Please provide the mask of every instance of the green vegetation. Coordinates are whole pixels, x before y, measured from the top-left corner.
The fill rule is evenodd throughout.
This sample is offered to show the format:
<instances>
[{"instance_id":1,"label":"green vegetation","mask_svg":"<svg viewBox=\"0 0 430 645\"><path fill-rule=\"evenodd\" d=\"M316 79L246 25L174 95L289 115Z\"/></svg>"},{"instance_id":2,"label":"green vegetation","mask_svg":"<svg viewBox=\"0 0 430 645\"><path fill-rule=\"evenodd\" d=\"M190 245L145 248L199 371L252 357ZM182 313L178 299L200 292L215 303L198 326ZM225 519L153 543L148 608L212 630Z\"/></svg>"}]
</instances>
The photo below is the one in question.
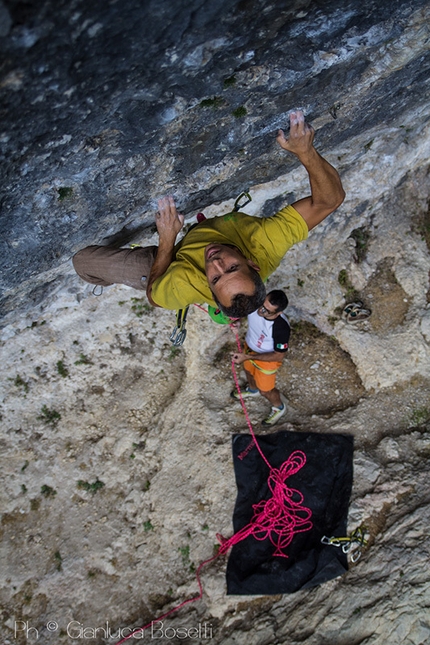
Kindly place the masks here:
<instances>
[{"instance_id":1,"label":"green vegetation","mask_svg":"<svg viewBox=\"0 0 430 645\"><path fill-rule=\"evenodd\" d=\"M201 108L209 108L216 109L222 107L225 103L224 99L218 96L214 96L216 97L205 99L203 99L199 104Z\"/></svg>"},{"instance_id":2,"label":"green vegetation","mask_svg":"<svg viewBox=\"0 0 430 645\"><path fill-rule=\"evenodd\" d=\"M243 106L239 106L241 107L236 108L232 113L235 118L240 119L245 117L247 113L247 111L245 107Z\"/></svg>"},{"instance_id":3,"label":"green vegetation","mask_svg":"<svg viewBox=\"0 0 430 645\"><path fill-rule=\"evenodd\" d=\"M59 551L56 551L54 555L54 558L56 562L56 567L58 571L61 571L62 569L62 557Z\"/></svg>"},{"instance_id":4,"label":"green vegetation","mask_svg":"<svg viewBox=\"0 0 430 645\"><path fill-rule=\"evenodd\" d=\"M82 480L78 480L77 483L77 487L84 490L88 491L94 494L99 490L105 486L104 482L100 481L97 476L95 482L91 483Z\"/></svg>"},{"instance_id":5,"label":"green vegetation","mask_svg":"<svg viewBox=\"0 0 430 645\"><path fill-rule=\"evenodd\" d=\"M169 361L173 361L180 353L181 352L181 348L176 346L172 346L170 349L170 352L168 358Z\"/></svg>"},{"instance_id":6,"label":"green vegetation","mask_svg":"<svg viewBox=\"0 0 430 645\"><path fill-rule=\"evenodd\" d=\"M89 365L93 365L93 363L85 354L81 353L79 355L79 359L74 363L75 365L84 364Z\"/></svg>"},{"instance_id":7,"label":"green vegetation","mask_svg":"<svg viewBox=\"0 0 430 645\"><path fill-rule=\"evenodd\" d=\"M148 521L143 522L143 527L145 532L152 530L154 528L150 520L146 520Z\"/></svg>"},{"instance_id":8,"label":"green vegetation","mask_svg":"<svg viewBox=\"0 0 430 645\"><path fill-rule=\"evenodd\" d=\"M189 557L190 553L190 549L189 545L182 547L178 547L178 551L181 553L183 564L186 565L190 562L190 558Z\"/></svg>"},{"instance_id":9,"label":"green vegetation","mask_svg":"<svg viewBox=\"0 0 430 645\"><path fill-rule=\"evenodd\" d=\"M60 376L61 376L64 378L68 377L69 376L69 372L67 368L64 364L62 360L58 360L60 361L57 361L57 370Z\"/></svg>"},{"instance_id":10,"label":"green vegetation","mask_svg":"<svg viewBox=\"0 0 430 645\"><path fill-rule=\"evenodd\" d=\"M15 378L14 382L15 386L20 387L22 387L25 393L27 393L29 390L29 386L27 382L22 379L20 375L17 375Z\"/></svg>"},{"instance_id":11,"label":"green vegetation","mask_svg":"<svg viewBox=\"0 0 430 645\"><path fill-rule=\"evenodd\" d=\"M182 557L182 562L184 566L188 568L191 573L195 573L195 565L190 560L190 548L188 545L183 547L178 547L178 551L179 551Z\"/></svg>"},{"instance_id":12,"label":"green vegetation","mask_svg":"<svg viewBox=\"0 0 430 645\"><path fill-rule=\"evenodd\" d=\"M224 88L227 88L232 86L236 84L236 79L235 75L232 75L224 80Z\"/></svg>"},{"instance_id":13,"label":"green vegetation","mask_svg":"<svg viewBox=\"0 0 430 645\"><path fill-rule=\"evenodd\" d=\"M131 308L134 313L139 317L141 317L145 314L151 313L153 308L146 302L145 303L144 298L138 299L140 298L132 297L131 300L132 304Z\"/></svg>"},{"instance_id":14,"label":"green vegetation","mask_svg":"<svg viewBox=\"0 0 430 645\"><path fill-rule=\"evenodd\" d=\"M66 199L71 197L73 193L73 188L69 187L61 187L57 189L57 191L59 196L58 197L59 201L62 201Z\"/></svg>"},{"instance_id":15,"label":"green vegetation","mask_svg":"<svg viewBox=\"0 0 430 645\"><path fill-rule=\"evenodd\" d=\"M301 287L304 285L304 280L298 279L297 282L298 286Z\"/></svg>"},{"instance_id":16,"label":"green vegetation","mask_svg":"<svg viewBox=\"0 0 430 645\"><path fill-rule=\"evenodd\" d=\"M368 249L368 245L370 237L369 231L364 227L360 227L352 231L350 237L355 240L356 244L356 254L358 262L362 262L366 255Z\"/></svg>"},{"instance_id":17,"label":"green vegetation","mask_svg":"<svg viewBox=\"0 0 430 645\"><path fill-rule=\"evenodd\" d=\"M50 409L45 405L43 405L41 411L41 415L36 418L40 419L55 426L61 418L61 414L54 409Z\"/></svg>"},{"instance_id":18,"label":"green vegetation","mask_svg":"<svg viewBox=\"0 0 430 645\"><path fill-rule=\"evenodd\" d=\"M345 296L347 300L352 300L358 298L358 294L354 287L350 281L347 270L342 268L338 275L338 281L340 285L345 291Z\"/></svg>"},{"instance_id":19,"label":"green vegetation","mask_svg":"<svg viewBox=\"0 0 430 645\"><path fill-rule=\"evenodd\" d=\"M430 410L426 407L422 407L413 411L411 417L411 423L415 426L419 426L423 425L430 420Z\"/></svg>"},{"instance_id":20,"label":"green vegetation","mask_svg":"<svg viewBox=\"0 0 430 645\"><path fill-rule=\"evenodd\" d=\"M47 485L43 484L41 488L41 494L48 498L49 497L54 497L57 493L57 491L51 487Z\"/></svg>"}]
</instances>

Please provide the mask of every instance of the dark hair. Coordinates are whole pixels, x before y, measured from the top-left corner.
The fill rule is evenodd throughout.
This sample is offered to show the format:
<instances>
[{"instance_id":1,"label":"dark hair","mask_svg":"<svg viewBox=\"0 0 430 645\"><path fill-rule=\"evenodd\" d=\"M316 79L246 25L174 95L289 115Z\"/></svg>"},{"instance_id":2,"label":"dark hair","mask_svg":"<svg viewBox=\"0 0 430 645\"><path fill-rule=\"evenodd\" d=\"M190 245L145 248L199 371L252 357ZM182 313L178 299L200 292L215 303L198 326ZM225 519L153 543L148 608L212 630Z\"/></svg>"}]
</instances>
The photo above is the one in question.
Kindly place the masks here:
<instances>
[{"instance_id":1,"label":"dark hair","mask_svg":"<svg viewBox=\"0 0 430 645\"><path fill-rule=\"evenodd\" d=\"M286 294L281 290L271 290L267 295L270 303L277 308L277 312L285 310L288 305L288 299Z\"/></svg>"},{"instance_id":2,"label":"dark hair","mask_svg":"<svg viewBox=\"0 0 430 645\"><path fill-rule=\"evenodd\" d=\"M239 293L234 296L229 307L224 306L214 297L216 303L224 314L232 318L241 318L246 316L258 309L264 302L266 295L266 289L257 271L251 267L249 267L249 274L255 286L254 294L250 295Z\"/></svg>"}]
</instances>

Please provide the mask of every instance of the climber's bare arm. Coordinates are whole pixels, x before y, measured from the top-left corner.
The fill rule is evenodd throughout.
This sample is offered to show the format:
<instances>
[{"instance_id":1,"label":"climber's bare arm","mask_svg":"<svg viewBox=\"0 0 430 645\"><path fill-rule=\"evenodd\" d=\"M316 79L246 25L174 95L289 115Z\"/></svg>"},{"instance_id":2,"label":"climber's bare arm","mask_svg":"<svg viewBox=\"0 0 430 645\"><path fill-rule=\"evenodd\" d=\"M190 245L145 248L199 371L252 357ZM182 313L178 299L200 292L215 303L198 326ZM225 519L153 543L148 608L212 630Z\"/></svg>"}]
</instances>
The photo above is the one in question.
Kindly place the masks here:
<instances>
[{"instance_id":1,"label":"climber's bare arm","mask_svg":"<svg viewBox=\"0 0 430 645\"><path fill-rule=\"evenodd\" d=\"M323 220L343 202L345 195L339 175L333 166L326 161L316 150L313 145L314 129L306 122L302 111L297 111L290 114L290 131L287 139L282 129L278 131L277 141L281 147L295 155L306 169L308 173L311 191L311 195L292 204L306 222L309 230L313 228Z\"/></svg>"}]
</instances>

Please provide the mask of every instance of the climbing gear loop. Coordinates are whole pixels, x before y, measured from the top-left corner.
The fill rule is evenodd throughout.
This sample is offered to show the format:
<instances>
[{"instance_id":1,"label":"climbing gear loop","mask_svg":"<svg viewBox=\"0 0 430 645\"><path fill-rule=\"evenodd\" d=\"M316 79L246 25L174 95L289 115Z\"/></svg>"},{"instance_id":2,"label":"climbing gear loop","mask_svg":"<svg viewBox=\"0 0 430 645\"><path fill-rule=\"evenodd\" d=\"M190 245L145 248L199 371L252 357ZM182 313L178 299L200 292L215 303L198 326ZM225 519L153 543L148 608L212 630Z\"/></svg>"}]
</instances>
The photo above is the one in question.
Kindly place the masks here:
<instances>
[{"instance_id":1,"label":"climbing gear loop","mask_svg":"<svg viewBox=\"0 0 430 645\"><path fill-rule=\"evenodd\" d=\"M189 306L185 307L187 308L177 311L176 320L176 325L173 330L170 336L170 340L174 346L181 346L184 342L186 337L187 331L185 326L188 312Z\"/></svg>"}]
</instances>

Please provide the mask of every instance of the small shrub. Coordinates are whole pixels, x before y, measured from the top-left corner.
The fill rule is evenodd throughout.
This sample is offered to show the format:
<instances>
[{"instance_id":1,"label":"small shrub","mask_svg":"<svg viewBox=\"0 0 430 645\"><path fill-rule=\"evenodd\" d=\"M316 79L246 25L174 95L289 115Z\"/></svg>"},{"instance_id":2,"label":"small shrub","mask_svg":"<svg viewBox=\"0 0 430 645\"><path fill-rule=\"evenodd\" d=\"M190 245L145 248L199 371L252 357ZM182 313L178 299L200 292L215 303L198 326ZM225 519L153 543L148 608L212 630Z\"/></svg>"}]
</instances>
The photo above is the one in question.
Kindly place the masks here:
<instances>
[{"instance_id":1,"label":"small shrub","mask_svg":"<svg viewBox=\"0 0 430 645\"><path fill-rule=\"evenodd\" d=\"M224 80L224 87L227 88L232 86L236 84L236 79L235 75L232 75Z\"/></svg>"},{"instance_id":2,"label":"small shrub","mask_svg":"<svg viewBox=\"0 0 430 645\"><path fill-rule=\"evenodd\" d=\"M69 372L67 368L64 364L62 360L58 360L60 361L57 361L57 370L60 376L61 376L64 378L68 377L69 376Z\"/></svg>"},{"instance_id":3,"label":"small shrub","mask_svg":"<svg viewBox=\"0 0 430 645\"><path fill-rule=\"evenodd\" d=\"M338 281L340 285L346 291L345 296L347 300L352 300L358 298L358 294L354 287L351 283L346 269L342 269L338 275Z\"/></svg>"},{"instance_id":4,"label":"small shrub","mask_svg":"<svg viewBox=\"0 0 430 645\"><path fill-rule=\"evenodd\" d=\"M131 297L132 304L131 309L138 317L142 317L144 314L148 314L152 312L152 307L146 302L145 302L143 298L139 299L140 298Z\"/></svg>"},{"instance_id":5,"label":"small shrub","mask_svg":"<svg viewBox=\"0 0 430 645\"><path fill-rule=\"evenodd\" d=\"M88 491L94 494L99 490L105 486L104 482L100 481L97 476L95 482L91 483L82 480L78 480L77 485L78 488L81 489Z\"/></svg>"},{"instance_id":6,"label":"small shrub","mask_svg":"<svg viewBox=\"0 0 430 645\"><path fill-rule=\"evenodd\" d=\"M420 426L425 424L430 418L430 412L427 407L422 407L413 411L411 417L411 423L415 426Z\"/></svg>"},{"instance_id":7,"label":"small shrub","mask_svg":"<svg viewBox=\"0 0 430 645\"><path fill-rule=\"evenodd\" d=\"M61 414L55 410L54 409L50 409L45 405L43 405L41 411L41 415L37 418L51 424L55 426L61 418Z\"/></svg>"},{"instance_id":8,"label":"small shrub","mask_svg":"<svg viewBox=\"0 0 430 645\"><path fill-rule=\"evenodd\" d=\"M26 394L29 390L29 386L28 383L23 380L20 375L17 375L15 378L14 382L15 386L20 387L22 387L25 393L26 391Z\"/></svg>"},{"instance_id":9,"label":"small shrub","mask_svg":"<svg viewBox=\"0 0 430 645\"><path fill-rule=\"evenodd\" d=\"M172 346L170 349L170 352L168 358L169 361L173 361L180 353L181 352L181 348L176 346Z\"/></svg>"},{"instance_id":10,"label":"small shrub","mask_svg":"<svg viewBox=\"0 0 430 645\"><path fill-rule=\"evenodd\" d=\"M57 493L57 491L51 487L47 485L43 484L41 488L41 494L48 498L49 497L54 497Z\"/></svg>"},{"instance_id":11,"label":"small shrub","mask_svg":"<svg viewBox=\"0 0 430 645\"><path fill-rule=\"evenodd\" d=\"M152 530L154 528L150 520L146 520L148 521L143 522L143 527L145 532Z\"/></svg>"},{"instance_id":12,"label":"small shrub","mask_svg":"<svg viewBox=\"0 0 430 645\"><path fill-rule=\"evenodd\" d=\"M60 201L62 201L66 199L71 197L73 193L73 189L70 187L61 187L57 189L59 202Z\"/></svg>"},{"instance_id":13,"label":"small shrub","mask_svg":"<svg viewBox=\"0 0 430 645\"><path fill-rule=\"evenodd\" d=\"M93 363L87 356L82 353L80 353L79 358L74 364L77 365L81 364L92 365Z\"/></svg>"},{"instance_id":14,"label":"small shrub","mask_svg":"<svg viewBox=\"0 0 430 645\"><path fill-rule=\"evenodd\" d=\"M245 117L247 113L247 111L245 107L243 106L239 106L241 107L236 108L232 113L235 118L240 119Z\"/></svg>"},{"instance_id":15,"label":"small shrub","mask_svg":"<svg viewBox=\"0 0 430 645\"><path fill-rule=\"evenodd\" d=\"M215 96L216 97L205 99L203 99L199 104L201 108L210 108L215 109L219 108L224 105L225 101L221 97Z\"/></svg>"},{"instance_id":16,"label":"small shrub","mask_svg":"<svg viewBox=\"0 0 430 645\"><path fill-rule=\"evenodd\" d=\"M190 561L190 549L189 545L182 547L178 547L178 551L179 551L182 557L182 561L185 566L189 565Z\"/></svg>"},{"instance_id":17,"label":"small shrub","mask_svg":"<svg viewBox=\"0 0 430 645\"><path fill-rule=\"evenodd\" d=\"M62 557L59 551L56 551L54 555L54 556L56 563L56 567L58 571L61 571L62 569Z\"/></svg>"},{"instance_id":18,"label":"small shrub","mask_svg":"<svg viewBox=\"0 0 430 645\"><path fill-rule=\"evenodd\" d=\"M356 251L355 251L358 262L362 262L365 257L367 252L370 235L369 231L364 227L360 227L352 231L350 237L355 240L356 244Z\"/></svg>"}]
</instances>

